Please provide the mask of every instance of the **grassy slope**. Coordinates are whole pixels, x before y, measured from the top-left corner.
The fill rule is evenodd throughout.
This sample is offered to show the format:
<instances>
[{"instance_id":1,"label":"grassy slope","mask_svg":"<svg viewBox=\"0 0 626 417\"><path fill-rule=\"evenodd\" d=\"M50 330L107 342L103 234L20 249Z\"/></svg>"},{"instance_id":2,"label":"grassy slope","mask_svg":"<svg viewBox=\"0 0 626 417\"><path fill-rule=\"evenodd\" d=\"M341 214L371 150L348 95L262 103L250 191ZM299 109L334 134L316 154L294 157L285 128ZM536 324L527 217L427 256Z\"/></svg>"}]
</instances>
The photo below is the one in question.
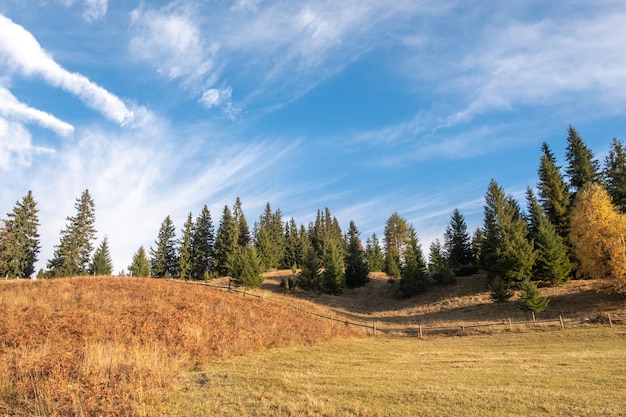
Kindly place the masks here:
<instances>
[{"instance_id":1,"label":"grassy slope","mask_svg":"<svg viewBox=\"0 0 626 417\"><path fill-rule=\"evenodd\" d=\"M368 338L336 340L311 347L295 347L238 358L212 365L204 371L191 374L171 396L164 414L175 416L231 416L254 415L295 416L403 416L416 415L439 416L516 416L520 415L569 416L624 416L623 400L626 396L626 334L623 327L593 326L555 332L503 333L486 336L435 338L425 341L413 338Z\"/></svg>"}]
</instances>

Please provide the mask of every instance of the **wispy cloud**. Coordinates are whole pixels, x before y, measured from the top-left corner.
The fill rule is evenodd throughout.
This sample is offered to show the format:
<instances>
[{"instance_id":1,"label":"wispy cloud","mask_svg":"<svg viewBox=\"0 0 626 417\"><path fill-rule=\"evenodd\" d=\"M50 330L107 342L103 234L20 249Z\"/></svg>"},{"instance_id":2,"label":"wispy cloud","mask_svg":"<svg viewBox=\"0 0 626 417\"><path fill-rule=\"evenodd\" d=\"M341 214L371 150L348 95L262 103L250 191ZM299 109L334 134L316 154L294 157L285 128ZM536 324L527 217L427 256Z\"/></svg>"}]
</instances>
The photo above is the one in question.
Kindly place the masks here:
<instances>
[{"instance_id":1,"label":"wispy cloud","mask_svg":"<svg viewBox=\"0 0 626 417\"><path fill-rule=\"evenodd\" d=\"M20 123L0 117L0 171L5 171L5 176L8 171L13 175L18 167L25 167L30 166L33 156L43 153L49 153L53 151L46 148L33 146L31 136L27 129ZM14 186L18 184L9 184Z\"/></svg>"},{"instance_id":2,"label":"wispy cloud","mask_svg":"<svg viewBox=\"0 0 626 417\"><path fill-rule=\"evenodd\" d=\"M108 0L56 0L56 3L60 4L65 7L72 7L77 4L82 5L83 11L84 9L82 16L84 20L91 23L96 20L102 19L107 13L108 7Z\"/></svg>"},{"instance_id":3,"label":"wispy cloud","mask_svg":"<svg viewBox=\"0 0 626 417\"><path fill-rule=\"evenodd\" d=\"M5 16L0 15L0 56L5 60L6 64L11 70L16 71L25 76L39 76L53 86L61 88L76 96L87 106L101 113L109 119L121 125L132 122L134 118L133 112L124 104L122 100L102 87L92 82L86 77L80 74L68 71L56 62L41 46L31 33Z\"/></svg>"}]
</instances>

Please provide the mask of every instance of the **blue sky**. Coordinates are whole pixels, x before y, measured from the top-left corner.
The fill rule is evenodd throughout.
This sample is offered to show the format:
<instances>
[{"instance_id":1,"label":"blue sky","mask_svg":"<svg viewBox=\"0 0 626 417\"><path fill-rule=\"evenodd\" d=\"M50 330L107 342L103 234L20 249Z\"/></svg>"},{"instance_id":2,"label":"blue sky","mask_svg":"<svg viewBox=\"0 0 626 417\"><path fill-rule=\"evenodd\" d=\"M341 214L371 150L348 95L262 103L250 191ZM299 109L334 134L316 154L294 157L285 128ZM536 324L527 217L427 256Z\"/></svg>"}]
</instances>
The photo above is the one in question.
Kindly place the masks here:
<instances>
[{"instance_id":1,"label":"blue sky","mask_svg":"<svg viewBox=\"0 0 626 417\"><path fill-rule=\"evenodd\" d=\"M126 268L139 245L152 246L163 218L171 214L179 232L189 211L196 215L206 203L217 226L223 207L240 197L249 224L257 220L267 202L301 224L313 220L318 209L329 208L345 230L353 219L365 238L375 232L381 237L386 219L395 211L414 224L426 253L432 239L441 238L454 208L459 208L471 231L481 225L485 191L491 178L521 199L526 186L536 186L541 143L547 141L563 165L568 125L573 125L601 161L613 137L626 139L626 3L622 1L537 1L321 0L317 1L283 0L146 1L120 0L0 0L0 193L0 213L9 213L16 202L32 189L40 210L42 252L39 267L50 259L67 215L74 215L74 202L87 187L95 200L98 237L108 236L116 272Z\"/></svg>"}]
</instances>

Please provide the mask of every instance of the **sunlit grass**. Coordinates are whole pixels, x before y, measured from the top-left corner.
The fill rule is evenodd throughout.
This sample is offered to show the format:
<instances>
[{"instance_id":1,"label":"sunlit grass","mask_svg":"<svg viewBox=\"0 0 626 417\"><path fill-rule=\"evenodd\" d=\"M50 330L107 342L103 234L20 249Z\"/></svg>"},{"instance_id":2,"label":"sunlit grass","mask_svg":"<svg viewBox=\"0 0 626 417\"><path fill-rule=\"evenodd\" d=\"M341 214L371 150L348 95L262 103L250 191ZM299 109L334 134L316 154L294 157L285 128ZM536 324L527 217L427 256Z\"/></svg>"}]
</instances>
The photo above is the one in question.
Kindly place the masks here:
<instances>
[{"instance_id":1,"label":"sunlit grass","mask_svg":"<svg viewBox=\"0 0 626 417\"><path fill-rule=\"evenodd\" d=\"M549 416L623 416L626 393L626 333L623 327L599 327L595 326L541 333L501 333L485 336L435 338L423 340L412 338L390 338L386 337L336 340L311 347L295 347L236 358L212 365L205 370L188 375L170 398L164 413L175 416L229 416L252 415L297 416L457 416L461 415L492 416L542 415Z\"/></svg>"}]
</instances>

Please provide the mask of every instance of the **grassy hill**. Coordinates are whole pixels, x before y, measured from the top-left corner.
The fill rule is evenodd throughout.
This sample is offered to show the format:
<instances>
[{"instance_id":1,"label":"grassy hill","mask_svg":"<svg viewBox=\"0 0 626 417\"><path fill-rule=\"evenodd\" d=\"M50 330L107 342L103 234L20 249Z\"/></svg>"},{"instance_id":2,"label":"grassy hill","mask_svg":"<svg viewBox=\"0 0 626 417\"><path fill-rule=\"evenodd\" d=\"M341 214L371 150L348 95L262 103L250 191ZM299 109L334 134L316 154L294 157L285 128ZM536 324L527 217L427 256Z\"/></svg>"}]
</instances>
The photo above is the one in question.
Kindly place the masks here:
<instances>
[{"instance_id":1,"label":"grassy hill","mask_svg":"<svg viewBox=\"0 0 626 417\"><path fill-rule=\"evenodd\" d=\"M365 332L343 325L342 321L380 322L382 326L402 328L417 323L436 326L459 322L472 323L490 322L503 318L524 319L528 316L517 309L514 300L502 306L490 302L484 276L461 278L453 286L437 287L413 299L396 299L394 288L383 275L374 275L368 285L339 296L295 292L285 293L279 285L281 279L290 275L290 270L268 273L263 287L246 293L226 293L198 284L139 278L86 277L43 281L0 281L0 415L255 415L405 415L404 403L415 391L395 391L402 378L406 378L408 369L423 375L426 356L415 357L415 349L450 355L433 367L432 384L447 384L436 377L444 375L446 366L457 363L464 370L467 351L487 352L485 356L476 356L476 365L457 377L469 380L452 382L469 391L475 377L489 371L494 355L484 345L500 344L517 366L535 357L542 349L551 354L544 358L537 356L546 375L554 371L559 350L584 352L582 356L566 360L569 371L581 373L581 380L622 384L616 389L622 399L626 384L612 376L615 368L625 376L623 326L580 334L573 339L556 332L539 339L514 339L517 333L502 333L483 338L448 338L416 343L415 339L364 338ZM624 300L597 290L591 281L576 281L560 287L541 289L552 301L543 316L581 319L607 312L623 319L626 311ZM596 393L590 410L616 415L603 396ZM373 408L354 396L377 392L386 399ZM532 404L510 409L509 414L533 412ZM433 414L444 414L444 402L436 403ZM336 318L333 322L308 314L302 310ZM393 403L395 412L385 413L385 402ZM316 390L310 397L302 397L302 390ZM520 378L515 384L533 383L532 379ZM591 371L589 361L603 362ZM420 376L402 383L419 384ZM420 387L419 395L426 396L428 388ZM356 378L368 380L361 388ZM564 414L579 414L576 407ZM557 388L553 395L566 395ZM210 285L226 284L218 279ZM466 405L472 406L470 391ZM505 366L505 374L514 370Z\"/></svg>"}]
</instances>

